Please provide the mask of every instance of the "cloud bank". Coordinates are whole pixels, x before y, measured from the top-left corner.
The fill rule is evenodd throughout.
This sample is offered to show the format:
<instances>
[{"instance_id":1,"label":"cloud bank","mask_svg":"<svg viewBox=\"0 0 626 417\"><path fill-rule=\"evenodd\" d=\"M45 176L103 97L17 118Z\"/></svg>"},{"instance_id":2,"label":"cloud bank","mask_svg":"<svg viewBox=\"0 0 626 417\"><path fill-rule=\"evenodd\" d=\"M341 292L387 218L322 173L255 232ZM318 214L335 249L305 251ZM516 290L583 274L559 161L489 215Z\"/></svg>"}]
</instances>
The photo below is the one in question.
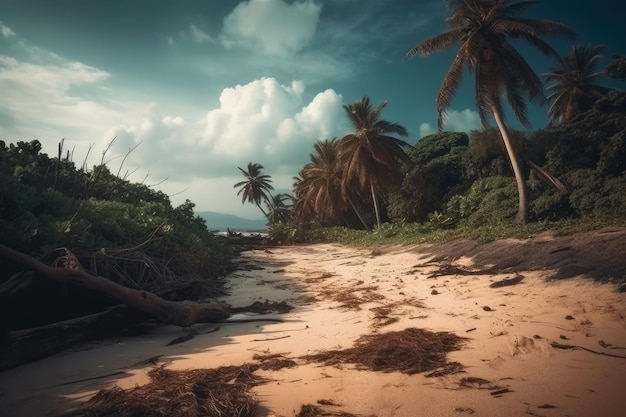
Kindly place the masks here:
<instances>
[{"instance_id":1,"label":"cloud bank","mask_svg":"<svg viewBox=\"0 0 626 417\"><path fill-rule=\"evenodd\" d=\"M290 4L282 0L250 0L240 3L224 20L223 29L220 39L225 48L231 48L236 47L253 50L270 55L289 55L300 51L310 43L314 35L321 11L321 6L312 1L297 1Z\"/></svg>"},{"instance_id":2,"label":"cloud bank","mask_svg":"<svg viewBox=\"0 0 626 417\"><path fill-rule=\"evenodd\" d=\"M139 145L141 150L130 158L135 164L151 171L181 178L208 176L217 177L228 177L237 173L236 166L244 166L249 162L259 162L272 172L295 175L298 169L306 162L315 141L345 134L348 130L348 123L343 113L341 96L331 89L318 93L309 101L304 99L305 87L301 81L293 81L285 86L273 78L262 78L245 84L223 89L219 99L219 107L207 111L205 117L192 122L180 115L162 115L155 103L148 106L140 120L112 127L105 135L109 138L117 137L114 148L119 153Z\"/></svg>"}]
</instances>

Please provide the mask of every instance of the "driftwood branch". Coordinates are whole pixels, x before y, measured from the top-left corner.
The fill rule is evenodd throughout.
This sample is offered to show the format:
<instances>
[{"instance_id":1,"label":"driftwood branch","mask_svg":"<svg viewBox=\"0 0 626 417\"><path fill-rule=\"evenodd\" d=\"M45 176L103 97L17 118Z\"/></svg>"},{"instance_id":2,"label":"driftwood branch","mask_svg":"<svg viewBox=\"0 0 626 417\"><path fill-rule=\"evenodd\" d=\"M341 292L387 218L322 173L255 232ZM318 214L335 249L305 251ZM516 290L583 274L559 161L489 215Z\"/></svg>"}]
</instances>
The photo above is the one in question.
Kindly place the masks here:
<instances>
[{"instance_id":1,"label":"driftwood branch","mask_svg":"<svg viewBox=\"0 0 626 417\"><path fill-rule=\"evenodd\" d=\"M503 279L499 281L494 282L489 285L490 288L502 288L500 287L515 285L519 283L523 280L523 276L516 274L516 276Z\"/></svg>"},{"instance_id":2,"label":"driftwood branch","mask_svg":"<svg viewBox=\"0 0 626 417\"><path fill-rule=\"evenodd\" d=\"M561 344L557 342L551 342L551 346L555 348L567 350L582 350L590 352L595 354L612 357L617 358L626 359L626 356L613 354L605 352L598 351L581 346L575 345Z\"/></svg>"},{"instance_id":3,"label":"driftwood branch","mask_svg":"<svg viewBox=\"0 0 626 417\"><path fill-rule=\"evenodd\" d=\"M67 283L83 288L100 292L110 296L134 309L147 313L164 323L187 327L196 323L207 323L216 322L227 318L231 315L225 308L217 304L201 303L190 301L175 302L166 300L152 293L125 287L103 277L93 275L84 270L80 266L71 268L50 266L26 254L14 250L4 245L0 245L0 257L1 257L32 271L45 278L59 282Z\"/></svg>"},{"instance_id":4,"label":"driftwood branch","mask_svg":"<svg viewBox=\"0 0 626 417\"><path fill-rule=\"evenodd\" d=\"M101 312L35 328L11 331L8 336L0 345L0 371L50 356L79 343L85 342L98 336L112 334L115 329L120 327L127 319L128 308L123 305L118 305Z\"/></svg>"}]
</instances>

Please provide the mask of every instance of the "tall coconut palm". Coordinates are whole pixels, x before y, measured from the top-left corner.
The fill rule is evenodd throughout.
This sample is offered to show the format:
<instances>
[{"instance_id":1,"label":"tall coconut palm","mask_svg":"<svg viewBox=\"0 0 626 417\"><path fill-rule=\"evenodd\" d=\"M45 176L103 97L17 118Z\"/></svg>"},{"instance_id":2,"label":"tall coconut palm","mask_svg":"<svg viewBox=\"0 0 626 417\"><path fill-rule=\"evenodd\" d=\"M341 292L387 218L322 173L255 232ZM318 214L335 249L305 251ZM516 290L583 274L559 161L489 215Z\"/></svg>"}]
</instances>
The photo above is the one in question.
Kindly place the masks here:
<instances>
[{"instance_id":1,"label":"tall coconut palm","mask_svg":"<svg viewBox=\"0 0 626 417\"><path fill-rule=\"evenodd\" d=\"M240 167L238 168L246 178L246 180L236 183L232 188L240 188L236 196L242 195L242 204L249 203L254 203L261 211L266 218L268 218L268 216L261 206L261 202L266 202L270 201L271 195L270 193L273 188L271 184L272 181L270 175L265 174L261 171L265 168L261 164L249 162L246 171Z\"/></svg>"},{"instance_id":2,"label":"tall coconut palm","mask_svg":"<svg viewBox=\"0 0 626 417\"><path fill-rule=\"evenodd\" d=\"M553 125L554 122L567 123L572 120L574 116L589 109L594 101L613 89L593 84L597 79L605 76L605 72L596 70L603 58L602 53L605 47L601 45L574 45L568 55L558 59L557 63L545 76L548 81L553 83L547 88L550 93L548 99L551 103L548 113L549 123Z\"/></svg>"},{"instance_id":3,"label":"tall coconut palm","mask_svg":"<svg viewBox=\"0 0 626 417\"><path fill-rule=\"evenodd\" d=\"M449 30L417 45L406 53L407 59L419 53L426 56L437 50L443 49L459 43L460 47L452 64L445 76L436 99L439 129L443 128L445 113L457 91L466 66L475 79L475 103L483 125L489 126L489 116L493 116L499 129L515 174L519 197L519 204L516 223L527 223L528 203L524 178L520 160L507 132L503 119L503 98L508 102L514 114L523 125L529 126L526 110L526 99L539 104L545 101L542 82L526 61L508 40L513 38L525 41L543 53L558 58L557 52L540 37L549 34L574 34L570 28L560 23L548 20L516 17L520 13L539 2L535 1L487 0L449 0L452 15L447 20Z\"/></svg>"},{"instance_id":4,"label":"tall coconut palm","mask_svg":"<svg viewBox=\"0 0 626 417\"><path fill-rule=\"evenodd\" d=\"M384 196L389 187L401 179L402 173L398 159L410 163L410 159L405 152L405 148L411 147L407 142L390 135L397 135L405 137L408 135L406 128L399 124L390 122L380 119L382 113L389 102L385 101L375 108L372 107L369 97L365 96L359 101L343 106L356 132L341 137L339 145L339 158L343 173L342 180L342 187L346 196L350 196L349 191L355 187L359 190L370 192L376 217L377 227L381 224L379 202L380 196Z\"/></svg>"},{"instance_id":5,"label":"tall coconut palm","mask_svg":"<svg viewBox=\"0 0 626 417\"><path fill-rule=\"evenodd\" d=\"M320 221L325 222L337 217L338 212L346 206L341 191L341 174L338 168L338 141L336 137L331 140L318 141L314 146L314 152L310 154L310 162L306 164L300 172L300 177L294 186L296 197L295 211L297 216L302 218L315 217Z\"/></svg>"}]
</instances>

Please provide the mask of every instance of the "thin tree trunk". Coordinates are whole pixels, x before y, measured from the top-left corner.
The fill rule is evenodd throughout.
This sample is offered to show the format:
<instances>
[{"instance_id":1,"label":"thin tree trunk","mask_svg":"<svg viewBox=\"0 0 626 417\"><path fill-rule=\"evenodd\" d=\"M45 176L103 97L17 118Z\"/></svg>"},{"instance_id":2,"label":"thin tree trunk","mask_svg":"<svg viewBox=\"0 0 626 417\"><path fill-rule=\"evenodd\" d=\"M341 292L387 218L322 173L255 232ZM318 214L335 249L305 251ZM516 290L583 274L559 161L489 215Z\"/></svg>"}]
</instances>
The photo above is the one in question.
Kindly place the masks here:
<instances>
[{"instance_id":1,"label":"thin tree trunk","mask_svg":"<svg viewBox=\"0 0 626 417\"><path fill-rule=\"evenodd\" d=\"M362 215L354 203L351 197L349 195L346 197L350 205L357 215L357 216L362 223L366 230L371 231L371 227L366 223Z\"/></svg>"},{"instance_id":2,"label":"thin tree trunk","mask_svg":"<svg viewBox=\"0 0 626 417\"><path fill-rule=\"evenodd\" d=\"M514 172L518 190L518 212L514 221L518 224L526 224L528 219L528 208L527 187L524 178L520 160L508 134L508 132L500 114L495 107L492 107L492 111L502 137L504 143Z\"/></svg>"},{"instance_id":3,"label":"thin tree trunk","mask_svg":"<svg viewBox=\"0 0 626 417\"><path fill-rule=\"evenodd\" d=\"M266 219L269 222L268 214L264 211L259 203L256 204L259 209L263 214Z\"/></svg>"},{"instance_id":4,"label":"thin tree trunk","mask_svg":"<svg viewBox=\"0 0 626 417\"><path fill-rule=\"evenodd\" d=\"M378 200L376 196L373 184L372 182L370 185L371 192L377 223L377 229L380 229L381 225L380 213L379 209Z\"/></svg>"},{"instance_id":5,"label":"thin tree trunk","mask_svg":"<svg viewBox=\"0 0 626 417\"><path fill-rule=\"evenodd\" d=\"M556 177L541 167L540 167L531 160L527 160L528 165L537 172L542 180L557 190L563 192L567 190L567 187Z\"/></svg>"}]
</instances>

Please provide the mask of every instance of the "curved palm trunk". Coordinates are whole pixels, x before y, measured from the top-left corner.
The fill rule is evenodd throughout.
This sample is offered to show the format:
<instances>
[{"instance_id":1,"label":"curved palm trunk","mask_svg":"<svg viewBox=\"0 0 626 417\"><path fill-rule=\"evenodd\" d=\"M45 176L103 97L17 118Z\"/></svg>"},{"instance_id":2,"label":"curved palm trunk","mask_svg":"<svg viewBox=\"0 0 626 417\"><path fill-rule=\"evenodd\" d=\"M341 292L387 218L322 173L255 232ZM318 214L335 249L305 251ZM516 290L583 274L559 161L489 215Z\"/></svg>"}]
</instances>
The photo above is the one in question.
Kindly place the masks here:
<instances>
[{"instance_id":1,"label":"curved palm trunk","mask_svg":"<svg viewBox=\"0 0 626 417\"><path fill-rule=\"evenodd\" d=\"M256 204L259 209L263 214L265 218L269 221L268 214L263 209L259 203Z\"/></svg>"},{"instance_id":2,"label":"curved palm trunk","mask_svg":"<svg viewBox=\"0 0 626 417\"><path fill-rule=\"evenodd\" d=\"M378 200L376 196L373 183L371 183L370 186L373 202L377 224L377 229L380 229L381 225L380 212L378 202Z\"/></svg>"},{"instance_id":3,"label":"curved palm trunk","mask_svg":"<svg viewBox=\"0 0 626 417\"><path fill-rule=\"evenodd\" d=\"M267 206L271 210L272 205L269 203L273 201L273 197L272 194L268 192L268 195L264 197L264 201ZM268 222L268 223L272 223L271 219L269 217L269 213L266 213L263 209L259 203L257 203L257 207L261 210Z\"/></svg>"},{"instance_id":4,"label":"curved palm trunk","mask_svg":"<svg viewBox=\"0 0 626 417\"><path fill-rule=\"evenodd\" d=\"M364 227L367 231L371 231L371 227L366 223L360 211L354 203L351 197L348 194L347 199L350 205L357 215L357 216L362 223Z\"/></svg>"},{"instance_id":5,"label":"curved palm trunk","mask_svg":"<svg viewBox=\"0 0 626 417\"><path fill-rule=\"evenodd\" d=\"M515 221L518 224L526 224L528 217L528 206L527 189L522 170L520 161L516 151L512 144L501 115L495 107L492 107L492 112L498 126L512 166L517 184L519 200L518 211Z\"/></svg>"}]
</instances>

